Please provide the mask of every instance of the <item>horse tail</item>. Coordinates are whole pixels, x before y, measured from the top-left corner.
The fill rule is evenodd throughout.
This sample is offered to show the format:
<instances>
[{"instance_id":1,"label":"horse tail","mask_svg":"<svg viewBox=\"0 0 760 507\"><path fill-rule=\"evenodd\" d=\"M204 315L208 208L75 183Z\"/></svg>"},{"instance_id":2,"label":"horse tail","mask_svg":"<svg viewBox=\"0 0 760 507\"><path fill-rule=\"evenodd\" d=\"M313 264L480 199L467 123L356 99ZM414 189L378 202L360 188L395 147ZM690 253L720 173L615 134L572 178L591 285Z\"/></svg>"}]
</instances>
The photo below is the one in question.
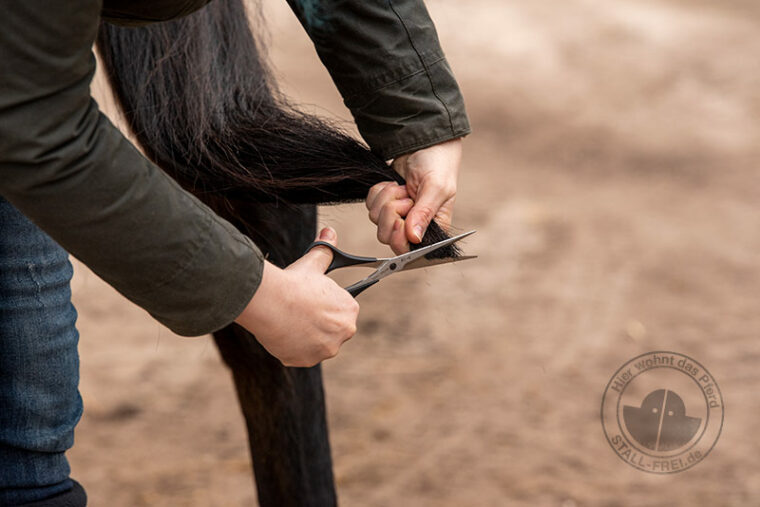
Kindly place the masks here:
<instances>
[{"instance_id":1,"label":"horse tail","mask_svg":"<svg viewBox=\"0 0 760 507\"><path fill-rule=\"evenodd\" d=\"M320 204L351 202L363 199L372 185L382 181L405 181L384 160L330 121L297 110L279 90L265 56L265 44L252 33L243 0L216 0L197 12L177 20L135 28L124 28L104 23L99 31L97 46L113 90L130 128L148 157L185 187L213 207L219 200L263 203ZM423 239L422 246L447 238L446 233L433 222ZM457 256L454 247L438 251L436 256ZM258 12L253 23L260 24Z\"/></svg>"}]
</instances>

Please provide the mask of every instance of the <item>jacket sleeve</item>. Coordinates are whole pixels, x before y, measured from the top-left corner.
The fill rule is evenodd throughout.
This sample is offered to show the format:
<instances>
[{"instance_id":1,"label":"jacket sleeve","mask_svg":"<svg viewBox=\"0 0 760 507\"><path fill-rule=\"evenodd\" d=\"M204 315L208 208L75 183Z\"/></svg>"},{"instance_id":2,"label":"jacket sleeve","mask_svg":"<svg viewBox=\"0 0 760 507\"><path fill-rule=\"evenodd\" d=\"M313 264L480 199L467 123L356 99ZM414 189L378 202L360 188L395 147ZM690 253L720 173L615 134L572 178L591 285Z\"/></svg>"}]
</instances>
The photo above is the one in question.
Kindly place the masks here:
<instances>
[{"instance_id":1,"label":"jacket sleeve","mask_svg":"<svg viewBox=\"0 0 760 507\"><path fill-rule=\"evenodd\" d=\"M387 159L468 134L470 129L462 95L440 45L434 25L422 0L287 0L310 37L321 60L326 67L352 114L360 132L373 151Z\"/></svg>"},{"instance_id":2,"label":"jacket sleeve","mask_svg":"<svg viewBox=\"0 0 760 507\"><path fill-rule=\"evenodd\" d=\"M92 50L100 13L99 0L56 2L41 0L10 0L4 4L0 28L0 194L112 286L178 334L199 335L219 329L234 320L253 295L260 282L263 265L262 255L251 241L184 190L140 154L99 111L88 90L96 63Z\"/></svg>"},{"instance_id":3,"label":"jacket sleeve","mask_svg":"<svg viewBox=\"0 0 760 507\"><path fill-rule=\"evenodd\" d=\"M110 23L125 26L141 26L152 23L166 21L185 16L203 7L212 0L152 0L148 2L137 2L133 0L104 0L100 18Z\"/></svg>"}]
</instances>

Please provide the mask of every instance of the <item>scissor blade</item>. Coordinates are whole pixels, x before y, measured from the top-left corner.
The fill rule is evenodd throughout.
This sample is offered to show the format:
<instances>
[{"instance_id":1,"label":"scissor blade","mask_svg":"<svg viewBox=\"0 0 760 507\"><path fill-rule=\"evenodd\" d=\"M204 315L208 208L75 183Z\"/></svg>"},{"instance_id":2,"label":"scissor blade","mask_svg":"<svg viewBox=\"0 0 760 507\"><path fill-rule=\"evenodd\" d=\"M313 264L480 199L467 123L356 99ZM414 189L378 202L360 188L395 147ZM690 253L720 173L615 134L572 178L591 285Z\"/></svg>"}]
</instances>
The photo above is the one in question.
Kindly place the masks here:
<instances>
[{"instance_id":1,"label":"scissor blade","mask_svg":"<svg viewBox=\"0 0 760 507\"><path fill-rule=\"evenodd\" d=\"M471 256L464 256L453 258L432 259L428 259L424 257L415 260L408 263L404 266L403 271L424 268L436 265L441 264L456 262L477 258L476 254Z\"/></svg>"},{"instance_id":2,"label":"scissor blade","mask_svg":"<svg viewBox=\"0 0 760 507\"><path fill-rule=\"evenodd\" d=\"M384 259L383 263L371 274L359 283L363 283L380 280L393 273L405 270L407 265L424 258L425 254L460 240L465 237L476 232L474 230L433 244L392 258ZM454 262L458 260L464 260L464 258L445 258L440 260L434 259L432 260L424 259L428 262L418 267L423 267L441 263Z\"/></svg>"},{"instance_id":3,"label":"scissor blade","mask_svg":"<svg viewBox=\"0 0 760 507\"><path fill-rule=\"evenodd\" d=\"M424 256L433 251L456 242L476 232L477 231L473 230L447 239L409 252L398 256L390 260L394 260L402 265L413 262L414 260Z\"/></svg>"}]
</instances>

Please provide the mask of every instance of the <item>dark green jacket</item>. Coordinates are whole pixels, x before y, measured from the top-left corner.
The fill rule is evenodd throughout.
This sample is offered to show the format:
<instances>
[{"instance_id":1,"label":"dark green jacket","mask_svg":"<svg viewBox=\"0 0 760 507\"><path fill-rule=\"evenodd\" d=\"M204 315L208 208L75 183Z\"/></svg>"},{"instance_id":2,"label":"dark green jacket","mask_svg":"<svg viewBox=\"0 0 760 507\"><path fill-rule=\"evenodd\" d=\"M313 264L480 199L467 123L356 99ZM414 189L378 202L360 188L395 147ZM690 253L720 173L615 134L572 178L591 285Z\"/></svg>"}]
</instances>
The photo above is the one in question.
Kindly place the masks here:
<instances>
[{"instance_id":1,"label":"dark green jacket","mask_svg":"<svg viewBox=\"0 0 760 507\"><path fill-rule=\"evenodd\" d=\"M0 194L115 288L180 335L206 334L230 323L241 312L260 283L264 259L255 245L146 160L99 111L88 89L96 66L92 48L100 17L125 24L161 21L187 14L207 3L203 0L109 0L102 5L99 0L7 0L0 18ZM468 134L469 127L459 89L439 45L434 27L421 0L289 0L354 116L361 133L373 150L387 158Z\"/></svg>"}]
</instances>

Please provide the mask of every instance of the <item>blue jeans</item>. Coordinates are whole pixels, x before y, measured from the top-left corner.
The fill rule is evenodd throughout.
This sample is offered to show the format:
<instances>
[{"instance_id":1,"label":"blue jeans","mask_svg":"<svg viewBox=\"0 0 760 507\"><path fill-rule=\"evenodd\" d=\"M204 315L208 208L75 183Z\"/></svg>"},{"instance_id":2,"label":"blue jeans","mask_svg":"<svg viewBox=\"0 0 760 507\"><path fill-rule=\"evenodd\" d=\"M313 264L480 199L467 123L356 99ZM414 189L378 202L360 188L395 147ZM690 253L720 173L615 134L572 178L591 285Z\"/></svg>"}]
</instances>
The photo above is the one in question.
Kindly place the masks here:
<instances>
[{"instance_id":1,"label":"blue jeans","mask_svg":"<svg viewBox=\"0 0 760 507\"><path fill-rule=\"evenodd\" d=\"M82 414L82 402L78 391L79 363L77 348L78 334L75 325L77 314L71 302L70 282L72 275L72 267L64 250L0 196L0 506L23 504L51 497L73 488L65 453L74 443L74 428Z\"/></svg>"}]
</instances>

